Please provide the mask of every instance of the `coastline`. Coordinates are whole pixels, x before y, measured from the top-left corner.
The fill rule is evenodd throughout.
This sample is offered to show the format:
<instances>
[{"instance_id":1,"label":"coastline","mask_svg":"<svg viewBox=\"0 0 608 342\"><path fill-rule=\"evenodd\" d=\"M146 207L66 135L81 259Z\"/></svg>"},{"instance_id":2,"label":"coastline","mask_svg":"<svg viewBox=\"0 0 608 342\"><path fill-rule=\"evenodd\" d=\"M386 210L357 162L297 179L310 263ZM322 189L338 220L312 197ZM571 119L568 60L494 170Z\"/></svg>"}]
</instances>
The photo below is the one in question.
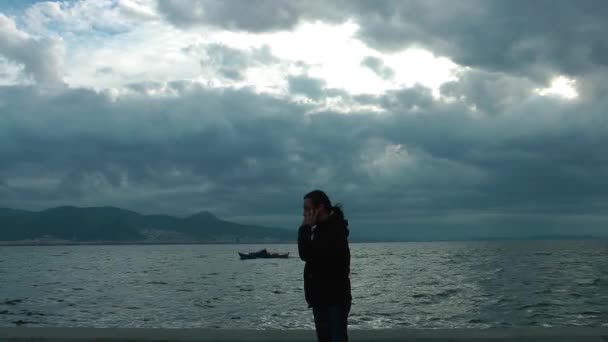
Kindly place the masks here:
<instances>
[{"instance_id":1,"label":"coastline","mask_svg":"<svg viewBox=\"0 0 608 342\"><path fill-rule=\"evenodd\" d=\"M19 328L0 328L0 341L161 341L244 342L281 341L288 342L311 341L315 340L314 330L250 330L166 329L127 328ZM450 341L454 342L467 341L501 341L505 342L526 341L553 341L608 342L608 328L527 328L515 329L490 329L484 330L470 329L428 330L404 329L374 330L353 330L349 331L350 340L355 342L380 341L429 342Z\"/></svg>"},{"instance_id":2,"label":"coastline","mask_svg":"<svg viewBox=\"0 0 608 342\"><path fill-rule=\"evenodd\" d=\"M282 241L277 240L267 241L262 240L242 241L216 241L212 240L190 241L76 241L54 240L24 240L20 241L0 241L0 247L31 246L88 246L121 245L284 245L288 244L290 245L297 244L297 241L290 240ZM538 238L504 239L476 239L454 240L376 240L362 240L356 239L349 242L350 244L369 243L379 243L383 244L400 243L417 243L440 242L519 242L523 241L546 242L575 241L608 242L608 238L594 237L595 238L573 237L572 238L554 239L549 238L545 239Z\"/></svg>"},{"instance_id":3,"label":"coastline","mask_svg":"<svg viewBox=\"0 0 608 342\"><path fill-rule=\"evenodd\" d=\"M0 241L0 247L32 246L89 246L122 245L255 245L266 244L270 245L283 244L296 244L296 242L290 241L259 241L245 242L223 241L81 241L18 241Z\"/></svg>"}]
</instances>

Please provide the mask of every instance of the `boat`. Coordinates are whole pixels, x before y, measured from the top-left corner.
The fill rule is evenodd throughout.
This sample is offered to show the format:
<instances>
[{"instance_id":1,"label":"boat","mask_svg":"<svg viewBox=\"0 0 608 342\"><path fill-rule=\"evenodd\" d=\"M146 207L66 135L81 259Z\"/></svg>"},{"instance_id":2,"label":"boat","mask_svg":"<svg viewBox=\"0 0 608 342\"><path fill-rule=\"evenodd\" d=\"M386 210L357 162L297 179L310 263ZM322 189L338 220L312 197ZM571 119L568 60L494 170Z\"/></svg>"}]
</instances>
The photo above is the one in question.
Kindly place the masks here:
<instances>
[{"instance_id":1,"label":"boat","mask_svg":"<svg viewBox=\"0 0 608 342\"><path fill-rule=\"evenodd\" d=\"M269 252L265 249L263 249L259 251L246 253L238 252L239 255L241 260L255 259L262 258L288 258L289 256L289 252L284 253L274 252Z\"/></svg>"}]
</instances>

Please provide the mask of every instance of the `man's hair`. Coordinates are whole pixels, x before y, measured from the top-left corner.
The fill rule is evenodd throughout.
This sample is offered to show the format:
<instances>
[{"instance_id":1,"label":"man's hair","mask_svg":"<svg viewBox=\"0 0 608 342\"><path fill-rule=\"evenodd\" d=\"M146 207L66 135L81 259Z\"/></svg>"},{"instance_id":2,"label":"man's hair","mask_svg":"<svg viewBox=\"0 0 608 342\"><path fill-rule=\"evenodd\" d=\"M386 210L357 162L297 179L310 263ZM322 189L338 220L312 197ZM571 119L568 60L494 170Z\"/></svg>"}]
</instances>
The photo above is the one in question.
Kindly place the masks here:
<instances>
[{"instance_id":1,"label":"man's hair","mask_svg":"<svg viewBox=\"0 0 608 342\"><path fill-rule=\"evenodd\" d=\"M326 193L320 190L313 190L305 195L303 199L310 199L314 207L316 208L322 205L328 210L328 212L334 211L338 216L343 218L344 216L342 209L342 205L339 203L333 206L332 205L330 200Z\"/></svg>"}]
</instances>

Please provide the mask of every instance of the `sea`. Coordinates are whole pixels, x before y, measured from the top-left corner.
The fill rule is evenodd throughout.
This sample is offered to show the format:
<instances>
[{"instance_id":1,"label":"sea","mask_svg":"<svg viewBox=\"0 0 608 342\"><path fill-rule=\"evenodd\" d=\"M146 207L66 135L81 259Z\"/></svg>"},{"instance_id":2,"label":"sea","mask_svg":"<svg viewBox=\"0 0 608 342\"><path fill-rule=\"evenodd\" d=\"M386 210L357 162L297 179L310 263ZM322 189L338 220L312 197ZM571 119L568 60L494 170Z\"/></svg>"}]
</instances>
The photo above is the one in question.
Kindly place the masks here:
<instances>
[{"instance_id":1,"label":"sea","mask_svg":"<svg viewBox=\"0 0 608 342\"><path fill-rule=\"evenodd\" d=\"M310 329L314 327L311 311L304 302L302 274L304 264L298 257L296 244L280 245L166 245L76 246L0 246L0 326L65 327L135 327L237 329ZM351 250L353 306L349 317L349 328L356 329L411 328L418 329L548 327L608 327L608 241L511 241L507 242L422 242L400 243L352 243ZM240 260L237 253L262 249L290 252L289 259Z\"/></svg>"}]
</instances>

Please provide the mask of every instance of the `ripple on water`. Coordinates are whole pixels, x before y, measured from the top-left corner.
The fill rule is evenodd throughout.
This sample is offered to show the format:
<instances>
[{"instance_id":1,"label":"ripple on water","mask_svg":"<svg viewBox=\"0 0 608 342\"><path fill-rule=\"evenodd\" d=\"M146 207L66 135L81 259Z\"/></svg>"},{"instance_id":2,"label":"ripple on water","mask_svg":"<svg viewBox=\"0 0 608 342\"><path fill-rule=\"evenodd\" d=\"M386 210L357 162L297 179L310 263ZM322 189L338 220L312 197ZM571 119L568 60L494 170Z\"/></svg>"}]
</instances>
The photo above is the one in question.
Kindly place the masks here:
<instances>
[{"instance_id":1,"label":"ripple on water","mask_svg":"<svg viewBox=\"0 0 608 342\"><path fill-rule=\"evenodd\" d=\"M556 305L548 302L538 302L536 303L529 304L523 305L518 307L519 310L524 310L538 308L544 308L553 306Z\"/></svg>"},{"instance_id":2,"label":"ripple on water","mask_svg":"<svg viewBox=\"0 0 608 342\"><path fill-rule=\"evenodd\" d=\"M18 326L28 324L38 324L38 322L34 321L30 321L19 319L21 320L13 321L12 322L12 323Z\"/></svg>"},{"instance_id":3,"label":"ripple on water","mask_svg":"<svg viewBox=\"0 0 608 342\"><path fill-rule=\"evenodd\" d=\"M596 278L592 279L585 279L577 281L577 285L582 286L596 286L600 284L601 283L601 279L599 278Z\"/></svg>"},{"instance_id":4,"label":"ripple on water","mask_svg":"<svg viewBox=\"0 0 608 342\"><path fill-rule=\"evenodd\" d=\"M481 318L473 318L475 319L470 319L468 322L472 324L477 324L486 323L487 321Z\"/></svg>"},{"instance_id":5,"label":"ripple on water","mask_svg":"<svg viewBox=\"0 0 608 342\"><path fill-rule=\"evenodd\" d=\"M20 298L16 299L7 300L0 304L7 305L12 305L10 306L16 305L23 302L26 298L22 299L18 299Z\"/></svg>"},{"instance_id":6,"label":"ripple on water","mask_svg":"<svg viewBox=\"0 0 608 342\"><path fill-rule=\"evenodd\" d=\"M203 302L199 301L195 301L193 304L194 306L207 309L212 309L216 307L216 305L212 304L211 304L210 300L207 300Z\"/></svg>"},{"instance_id":7,"label":"ripple on water","mask_svg":"<svg viewBox=\"0 0 608 342\"><path fill-rule=\"evenodd\" d=\"M461 289L453 288L449 288L437 293L436 297L447 297L455 295L461 291Z\"/></svg>"},{"instance_id":8,"label":"ripple on water","mask_svg":"<svg viewBox=\"0 0 608 342\"><path fill-rule=\"evenodd\" d=\"M534 292L536 294L548 294L552 293L552 292L551 288L544 288L546 289L541 289Z\"/></svg>"},{"instance_id":9,"label":"ripple on water","mask_svg":"<svg viewBox=\"0 0 608 342\"><path fill-rule=\"evenodd\" d=\"M431 296L430 294L422 293L417 293L411 296L414 298L430 298Z\"/></svg>"},{"instance_id":10,"label":"ripple on water","mask_svg":"<svg viewBox=\"0 0 608 342\"><path fill-rule=\"evenodd\" d=\"M578 314L585 316L596 316L606 314L600 311L583 311Z\"/></svg>"}]
</instances>

